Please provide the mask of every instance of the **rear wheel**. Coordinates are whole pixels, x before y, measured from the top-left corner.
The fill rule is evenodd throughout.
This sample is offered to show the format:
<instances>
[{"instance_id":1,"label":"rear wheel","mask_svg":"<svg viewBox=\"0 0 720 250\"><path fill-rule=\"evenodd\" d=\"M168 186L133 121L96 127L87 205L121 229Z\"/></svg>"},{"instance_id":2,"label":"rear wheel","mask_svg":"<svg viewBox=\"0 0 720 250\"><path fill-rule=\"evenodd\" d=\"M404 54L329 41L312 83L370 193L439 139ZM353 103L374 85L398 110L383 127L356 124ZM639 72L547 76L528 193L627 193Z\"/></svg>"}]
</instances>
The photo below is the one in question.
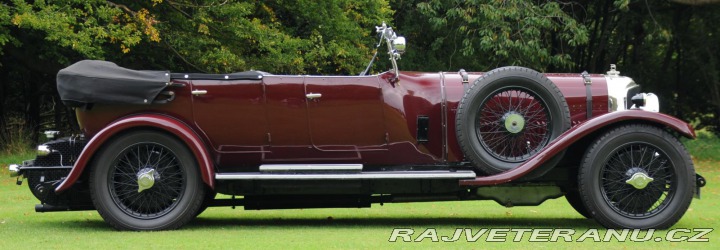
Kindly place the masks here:
<instances>
[{"instance_id":1,"label":"rear wheel","mask_svg":"<svg viewBox=\"0 0 720 250\"><path fill-rule=\"evenodd\" d=\"M652 126L635 124L623 126L608 132L595 141L586 154L581 166L578 182L580 194L585 205L593 217L602 225L609 228L649 228L662 229L670 227L682 217L690 205L695 187L695 175L693 165L689 155L682 144L674 136L663 130Z\"/></svg>"},{"instance_id":2,"label":"rear wheel","mask_svg":"<svg viewBox=\"0 0 720 250\"><path fill-rule=\"evenodd\" d=\"M151 131L136 131L124 135L110 142L95 158L94 167L90 173L90 190L94 205L107 223L120 230L162 230L175 229L189 222L199 211L205 192L204 185L200 179L198 166L191 153L183 143L174 138L164 134Z\"/></svg>"},{"instance_id":3,"label":"rear wheel","mask_svg":"<svg viewBox=\"0 0 720 250\"><path fill-rule=\"evenodd\" d=\"M215 191L210 188L206 186L205 187L206 190L204 198L201 204L200 208L196 214L196 216L198 216L204 212L211 204L214 200L217 194Z\"/></svg>"}]
</instances>

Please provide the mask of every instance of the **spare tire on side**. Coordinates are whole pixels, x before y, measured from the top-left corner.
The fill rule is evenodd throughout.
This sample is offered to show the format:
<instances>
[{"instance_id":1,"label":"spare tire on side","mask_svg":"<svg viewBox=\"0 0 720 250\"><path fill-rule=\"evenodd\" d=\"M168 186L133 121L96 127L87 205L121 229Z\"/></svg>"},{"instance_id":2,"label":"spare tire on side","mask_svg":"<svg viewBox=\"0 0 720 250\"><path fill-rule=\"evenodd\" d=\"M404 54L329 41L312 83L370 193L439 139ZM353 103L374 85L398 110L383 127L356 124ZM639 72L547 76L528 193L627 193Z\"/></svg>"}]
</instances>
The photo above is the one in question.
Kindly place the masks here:
<instances>
[{"instance_id":1,"label":"spare tire on side","mask_svg":"<svg viewBox=\"0 0 720 250\"><path fill-rule=\"evenodd\" d=\"M556 85L541 73L528 68L511 66L498 68L488 72L474 82L472 86L466 91L459 104L456 116L456 126L457 138L465 156L482 174L496 174L514 168L540 151L550 142L570 127L570 113L566 100ZM545 164L556 164L564 154L560 154Z\"/></svg>"}]
</instances>

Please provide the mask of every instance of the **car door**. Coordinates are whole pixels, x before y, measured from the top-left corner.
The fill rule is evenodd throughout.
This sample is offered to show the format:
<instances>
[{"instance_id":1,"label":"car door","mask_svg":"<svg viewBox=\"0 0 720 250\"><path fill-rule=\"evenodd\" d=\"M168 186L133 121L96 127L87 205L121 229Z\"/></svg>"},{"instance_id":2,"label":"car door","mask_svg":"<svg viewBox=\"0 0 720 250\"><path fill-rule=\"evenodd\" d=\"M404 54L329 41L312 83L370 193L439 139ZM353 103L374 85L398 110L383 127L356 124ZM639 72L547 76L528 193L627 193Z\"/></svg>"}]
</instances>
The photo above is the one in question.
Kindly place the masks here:
<instances>
[{"instance_id":1,"label":"car door","mask_svg":"<svg viewBox=\"0 0 720 250\"><path fill-rule=\"evenodd\" d=\"M269 146L263 156L263 163L290 163L315 162L323 159L323 156L318 154L312 147L309 131L304 83L305 77L300 76L274 75L265 77L264 81L266 101L266 114L268 122L268 138Z\"/></svg>"},{"instance_id":2,"label":"car door","mask_svg":"<svg viewBox=\"0 0 720 250\"><path fill-rule=\"evenodd\" d=\"M318 150L327 154L334 152L338 156L349 157L354 154L358 159L362 158L362 152L384 150L387 142L387 138L382 107L382 93L377 76L348 77L332 76L306 76L305 81L305 92L307 99L307 109L309 121L310 136L314 147Z\"/></svg>"},{"instance_id":3,"label":"car door","mask_svg":"<svg viewBox=\"0 0 720 250\"><path fill-rule=\"evenodd\" d=\"M211 80L193 79L192 83L193 97L193 114L196 126L203 132L214 152L216 162L220 168L237 167L250 164L258 164L261 160L264 146L267 145L267 122L265 114L263 86L261 79L249 80Z\"/></svg>"}]
</instances>

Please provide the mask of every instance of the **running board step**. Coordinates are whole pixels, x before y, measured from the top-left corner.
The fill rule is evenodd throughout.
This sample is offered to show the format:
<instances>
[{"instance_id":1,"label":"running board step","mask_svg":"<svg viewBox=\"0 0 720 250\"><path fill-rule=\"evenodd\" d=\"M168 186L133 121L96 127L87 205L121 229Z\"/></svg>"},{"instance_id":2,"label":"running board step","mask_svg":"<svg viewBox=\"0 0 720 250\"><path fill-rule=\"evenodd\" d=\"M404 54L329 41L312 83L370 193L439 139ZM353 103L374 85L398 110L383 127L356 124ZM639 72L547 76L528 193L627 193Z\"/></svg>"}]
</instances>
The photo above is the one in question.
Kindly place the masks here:
<instances>
[{"instance_id":1,"label":"running board step","mask_svg":"<svg viewBox=\"0 0 720 250\"><path fill-rule=\"evenodd\" d=\"M443 171L435 170L433 171L379 171L351 173L269 173L265 172L231 173L219 173L214 176L218 180L357 180L380 179L474 179L476 176L475 172L470 170L448 171Z\"/></svg>"},{"instance_id":2,"label":"running board step","mask_svg":"<svg viewBox=\"0 0 720 250\"><path fill-rule=\"evenodd\" d=\"M324 172L354 172L358 173L362 171L364 165L360 164L264 164L259 167L259 171L263 173L280 172L299 172L303 173Z\"/></svg>"}]
</instances>

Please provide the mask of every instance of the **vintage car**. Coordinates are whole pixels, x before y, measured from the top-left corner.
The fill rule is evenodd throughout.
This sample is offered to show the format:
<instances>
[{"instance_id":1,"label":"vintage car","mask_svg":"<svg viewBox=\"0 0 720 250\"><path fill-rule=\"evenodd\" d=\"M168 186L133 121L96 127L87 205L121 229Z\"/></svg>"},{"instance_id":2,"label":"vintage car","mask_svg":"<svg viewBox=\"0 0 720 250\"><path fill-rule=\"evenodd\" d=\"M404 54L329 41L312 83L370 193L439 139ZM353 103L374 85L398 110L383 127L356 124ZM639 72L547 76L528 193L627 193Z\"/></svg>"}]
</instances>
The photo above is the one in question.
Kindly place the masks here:
<instances>
[{"instance_id":1,"label":"vintage car","mask_svg":"<svg viewBox=\"0 0 720 250\"><path fill-rule=\"evenodd\" d=\"M584 73L544 74L520 66L502 67L483 73L459 72L399 72L397 62L405 48L405 40L384 24L377 28L381 44L386 44L393 69L376 75L340 76L277 75L256 71L222 74L204 74L130 70L105 61L81 61L58 72L57 88L64 103L75 108L81 134L61 138L56 131L45 132L52 140L37 147L37 158L8 167L20 185L25 177L34 196L40 200L36 212L97 210L107 223L120 230L171 230L185 225L209 206L242 206L246 209L369 207L374 203L464 200L493 200L505 206L539 205L546 200L564 196L577 212L609 228L669 228L681 218L706 181L694 171L692 159L677 137L695 138L694 130L687 123L659 112L657 96L642 92L634 80L620 75L613 64L605 75Z\"/></svg>"}]
</instances>

